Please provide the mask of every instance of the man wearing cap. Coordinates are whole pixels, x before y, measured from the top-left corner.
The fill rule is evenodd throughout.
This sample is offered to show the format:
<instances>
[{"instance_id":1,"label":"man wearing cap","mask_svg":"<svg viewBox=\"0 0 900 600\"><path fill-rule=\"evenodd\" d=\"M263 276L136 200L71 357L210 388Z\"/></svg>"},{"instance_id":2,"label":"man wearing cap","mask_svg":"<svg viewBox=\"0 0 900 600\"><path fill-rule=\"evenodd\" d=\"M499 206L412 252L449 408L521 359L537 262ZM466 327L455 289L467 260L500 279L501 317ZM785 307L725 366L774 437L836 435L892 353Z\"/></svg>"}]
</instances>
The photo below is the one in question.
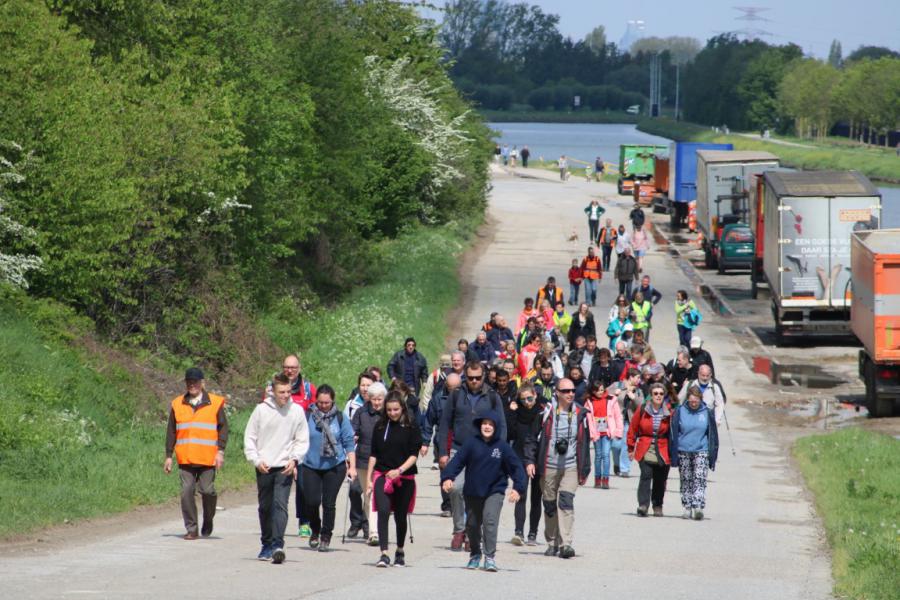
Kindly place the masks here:
<instances>
[{"instance_id":1,"label":"man wearing cap","mask_svg":"<svg viewBox=\"0 0 900 600\"><path fill-rule=\"evenodd\" d=\"M199 368L191 367L185 373L186 393L172 400L167 426L164 471L170 473L173 465L172 454L176 455L182 482L181 507L186 530L184 540L195 540L201 535L208 537L212 532L217 499L214 483L216 471L224 463L224 453L228 437L228 423L224 408L226 398L207 392L204 388L204 374ZM203 510L203 522L198 534L198 519L195 494L198 489L201 495Z\"/></svg>"},{"instance_id":2,"label":"man wearing cap","mask_svg":"<svg viewBox=\"0 0 900 600\"><path fill-rule=\"evenodd\" d=\"M690 343L690 357L692 364L692 368L691 379L697 379L699 367L704 364L710 367L713 376L715 376L713 361L709 352L702 348L703 340L698 336L692 336Z\"/></svg>"},{"instance_id":3,"label":"man wearing cap","mask_svg":"<svg viewBox=\"0 0 900 600\"><path fill-rule=\"evenodd\" d=\"M405 341L403 349L396 352L388 364L387 369L388 376L391 380L401 381L405 383L419 395L422 384L428 375L427 360L421 353L416 350L416 340L409 336Z\"/></svg>"}]
</instances>

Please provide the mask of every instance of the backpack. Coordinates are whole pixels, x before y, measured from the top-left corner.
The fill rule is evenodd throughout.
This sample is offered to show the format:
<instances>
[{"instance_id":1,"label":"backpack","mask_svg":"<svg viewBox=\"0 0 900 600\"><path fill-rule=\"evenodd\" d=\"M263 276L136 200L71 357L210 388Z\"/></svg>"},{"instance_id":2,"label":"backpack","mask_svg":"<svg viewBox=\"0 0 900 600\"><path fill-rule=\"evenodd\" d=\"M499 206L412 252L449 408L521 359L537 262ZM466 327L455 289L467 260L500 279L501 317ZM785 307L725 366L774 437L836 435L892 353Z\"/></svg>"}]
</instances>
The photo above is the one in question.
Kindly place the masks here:
<instances>
[{"instance_id":1,"label":"backpack","mask_svg":"<svg viewBox=\"0 0 900 600\"><path fill-rule=\"evenodd\" d=\"M491 399L491 406L492 410L497 411L498 406L498 400L499 396L492 389L487 392ZM452 398L451 411L450 421L451 427L455 421L456 405L457 404L456 397L456 390L450 398ZM461 390L465 393L465 390L462 388L458 388Z\"/></svg>"}]
</instances>

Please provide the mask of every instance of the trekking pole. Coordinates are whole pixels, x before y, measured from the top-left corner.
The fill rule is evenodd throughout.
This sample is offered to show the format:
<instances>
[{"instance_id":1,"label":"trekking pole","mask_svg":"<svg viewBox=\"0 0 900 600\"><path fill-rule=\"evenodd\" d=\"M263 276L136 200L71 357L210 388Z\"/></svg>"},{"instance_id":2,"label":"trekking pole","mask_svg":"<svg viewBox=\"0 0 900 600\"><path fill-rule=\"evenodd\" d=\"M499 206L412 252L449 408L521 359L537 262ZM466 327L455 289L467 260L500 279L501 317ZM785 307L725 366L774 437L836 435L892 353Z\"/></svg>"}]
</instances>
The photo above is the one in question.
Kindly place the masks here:
<instances>
[{"instance_id":1,"label":"trekking pole","mask_svg":"<svg viewBox=\"0 0 900 600\"><path fill-rule=\"evenodd\" d=\"M414 538L412 524L412 512L407 515L408 522L408 526L410 537L410 544L414 543Z\"/></svg>"},{"instance_id":2,"label":"trekking pole","mask_svg":"<svg viewBox=\"0 0 900 600\"><path fill-rule=\"evenodd\" d=\"M733 440L728 421L727 417L727 413L723 407L723 414L726 425L726 428L728 432L729 438L730 443L733 456L736 456Z\"/></svg>"},{"instance_id":3,"label":"trekking pole","mask_svg":"<svg viewBox=\"0 0 900 600\"><path fill-rule=\"evenodd\" d=\"M341 541L342 545L345 544L345 540L349 514L350 497L349 499L350 486L353 485L351 481L348 477L348 493L347 498L345 504L345 516L343 524L342 540Z\"/></svg>"}]
</instances>

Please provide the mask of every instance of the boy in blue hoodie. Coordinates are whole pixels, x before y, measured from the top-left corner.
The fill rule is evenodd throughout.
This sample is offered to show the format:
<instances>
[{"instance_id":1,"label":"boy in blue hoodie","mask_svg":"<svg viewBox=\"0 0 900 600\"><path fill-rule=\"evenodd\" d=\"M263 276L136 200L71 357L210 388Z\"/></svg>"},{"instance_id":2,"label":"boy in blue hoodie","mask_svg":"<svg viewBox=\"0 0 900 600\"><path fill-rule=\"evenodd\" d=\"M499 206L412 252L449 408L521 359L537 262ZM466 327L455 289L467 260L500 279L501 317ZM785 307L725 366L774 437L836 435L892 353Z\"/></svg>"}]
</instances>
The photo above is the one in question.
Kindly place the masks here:
<instances>
[{"instance_id":1,"label":"boy in blue hoodie","mask_svg":"<svg viewBox=\"0 0 900 600\"><path fill-rule=\"evenodd\" d=\"M522 463L508 443L497 435L498 416L493 410L477 415L472 422L478 433L468 439L447 465L442 474L442 489L449 493L453 486L453 481L465 468L466 476L463 488L467 512L467 534L470 544L470 556L467 569L477 569L480 565L482 539L484 547L484 571L496 572L495 555L500 513L509 477L513 480L513 488L508 495L509 502L516 503L526 487L526 477Z\"/></svg>"}]
</instances>

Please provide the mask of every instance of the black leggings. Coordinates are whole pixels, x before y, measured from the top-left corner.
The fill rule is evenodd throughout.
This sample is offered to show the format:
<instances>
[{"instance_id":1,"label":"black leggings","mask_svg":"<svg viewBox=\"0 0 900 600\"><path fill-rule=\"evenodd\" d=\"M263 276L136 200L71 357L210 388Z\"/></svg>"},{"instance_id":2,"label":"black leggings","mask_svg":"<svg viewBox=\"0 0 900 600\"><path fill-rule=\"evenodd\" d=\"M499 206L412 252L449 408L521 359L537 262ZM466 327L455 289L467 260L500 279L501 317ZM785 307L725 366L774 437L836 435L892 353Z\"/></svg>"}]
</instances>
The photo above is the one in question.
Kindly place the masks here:
<instances>
[{"instance_id":1,"label":"black leggings","mask_svg":"<svg viewBox=\"0 0 900 600\"><path fill-rule=\"evenodd\" d=\"M308 518L312 534L330 540L332 535L335 522L337 496L346 476L346 465L342 463L332 469L324 470L313 469L305 465L302 468L302 483L304 506L304 516ZM322 510L320 518L320 506Z\"/></svg>"},{"instance_id":2,"label":"black leggings","mask_svg":"<svg viewBox=\"0 0 900 600\"><path fill-rule=\"evenodd\" d=\"M401 549L404 547L408 524L407 518L409 505L415 493L415 480L402 480L402 485L394 486L393 493L389 495L384 492L385 477L381 476L373 483L375 503L377 511L377 524L380 547L383 552L388 550L388 530L390 514L393 509L396 528L397 548Z\"/></svg>"},{"instance_id":3,"label":"black leggings","mask_svg":"<svg viewBox=\"0 0 900 600\"><path fill-rule=\"evenodd\" d=\"M537 534L542 510L542 494L540 482L540 477L534 477L529 483L524 492L516 503L514 508L515 528L515 533L524 533L524 527L526 516L526 506L528 503L528 496L530 490L529 534Z\"/></svg>"}]
</instances>

